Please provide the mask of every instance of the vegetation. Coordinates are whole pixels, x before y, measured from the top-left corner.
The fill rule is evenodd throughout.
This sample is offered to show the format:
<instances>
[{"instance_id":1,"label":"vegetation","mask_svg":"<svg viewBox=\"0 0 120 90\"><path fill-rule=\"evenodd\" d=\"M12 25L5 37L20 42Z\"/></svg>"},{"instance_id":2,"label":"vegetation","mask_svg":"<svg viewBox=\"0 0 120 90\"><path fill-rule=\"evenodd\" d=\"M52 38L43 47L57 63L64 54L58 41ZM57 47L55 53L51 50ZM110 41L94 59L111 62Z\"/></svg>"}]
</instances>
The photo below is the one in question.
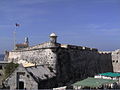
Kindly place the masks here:
<instances>
[{"instance_id":1,"label":"vegetation","mask_svg":"<svg viewBox=\"0 0 120 90\"><path fill-rule=\"evenodd\" d=\"M16 64L12 62L8 64L5 66L5 77L6 77L12 73L18 66L20 64Z\"/></svg>"}]
</instances>

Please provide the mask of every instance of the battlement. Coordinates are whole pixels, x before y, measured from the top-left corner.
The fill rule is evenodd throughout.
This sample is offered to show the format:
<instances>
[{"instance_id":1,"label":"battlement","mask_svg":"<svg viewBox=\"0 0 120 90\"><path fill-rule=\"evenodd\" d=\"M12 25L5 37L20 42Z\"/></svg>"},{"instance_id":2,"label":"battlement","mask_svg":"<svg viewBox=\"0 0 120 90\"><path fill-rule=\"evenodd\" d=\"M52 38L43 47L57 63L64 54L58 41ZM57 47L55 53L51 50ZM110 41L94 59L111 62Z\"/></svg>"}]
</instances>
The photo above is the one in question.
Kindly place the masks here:
<instances>
[{"instance_id":1,"label":"battlement","mask_svg":"<svg viewBox=\"0 0 120 90\"><path fill-rule=\"evenodd\" d=\"M98 51L98 49L94 48L85 47L81 46L71 45L65 44L61 44L61 47L64 48L77 50L92 51Z\"/></svg>"},{"instance_id":2,"label":"battlement","mask_svg":"<svg viewBox=\"0 0 120 90\"><path fill-rule=\"evenodd\" d=\"M111 54L113 52L109 51L98 51L100 55L101 54Z\"/></svg>"}]
</instances>

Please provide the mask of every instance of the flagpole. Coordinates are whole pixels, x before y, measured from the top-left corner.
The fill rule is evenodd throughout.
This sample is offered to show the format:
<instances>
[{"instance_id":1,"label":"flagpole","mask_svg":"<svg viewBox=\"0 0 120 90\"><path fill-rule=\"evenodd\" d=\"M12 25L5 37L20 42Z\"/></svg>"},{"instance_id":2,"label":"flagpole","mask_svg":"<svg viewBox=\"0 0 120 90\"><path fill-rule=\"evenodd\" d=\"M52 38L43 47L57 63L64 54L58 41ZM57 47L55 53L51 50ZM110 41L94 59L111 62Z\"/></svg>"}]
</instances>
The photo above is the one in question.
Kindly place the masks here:
<instances>
[{"instance_id":1,"label":"flagpole","mask_svg":"<svg viewBox=\"0 0 120 90\"><path fill-rule=\"evenodd\" d=\"M16 31L18 26L19 28L20 24L16 23L15 26L15 30L14 28L13 34L14 42L13 43L14 47L13 47L15 51L16 47Z\"/></svg>"}]
</instances>

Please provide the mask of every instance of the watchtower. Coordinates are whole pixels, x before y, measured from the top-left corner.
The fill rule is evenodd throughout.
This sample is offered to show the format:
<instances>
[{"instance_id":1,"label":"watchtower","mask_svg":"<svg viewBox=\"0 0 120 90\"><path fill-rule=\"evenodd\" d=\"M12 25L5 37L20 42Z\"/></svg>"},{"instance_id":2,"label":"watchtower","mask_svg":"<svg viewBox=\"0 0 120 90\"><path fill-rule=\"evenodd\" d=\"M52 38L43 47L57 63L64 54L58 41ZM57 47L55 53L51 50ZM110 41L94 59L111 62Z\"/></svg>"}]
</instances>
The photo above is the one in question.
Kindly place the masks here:
<instances>
[{"instance_id":1,"label":"watchtower","mask_svg":"<svg viewBox=\"0 0 120 90\"><path fill-rule=\"evenodd\" d=\"M55 33L51 33L50 36L50 40L52 43L56 43L57 41L57 35Z\"/></svg>"}]
</instances>

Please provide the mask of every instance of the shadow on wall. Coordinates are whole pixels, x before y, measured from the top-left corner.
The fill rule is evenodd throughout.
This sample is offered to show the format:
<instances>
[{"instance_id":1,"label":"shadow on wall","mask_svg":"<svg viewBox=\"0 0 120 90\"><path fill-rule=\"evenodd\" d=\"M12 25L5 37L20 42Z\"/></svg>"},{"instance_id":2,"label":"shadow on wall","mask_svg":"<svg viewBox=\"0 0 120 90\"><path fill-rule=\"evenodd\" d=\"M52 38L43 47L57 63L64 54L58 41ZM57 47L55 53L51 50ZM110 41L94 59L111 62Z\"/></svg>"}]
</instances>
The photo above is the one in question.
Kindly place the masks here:
<instances>
[{"instance_id":1,"label":"shadow on wall","mask_svg":"<svg viewBox=\"0 0 120 90\"><path fill-rule=\"evenodd\" d=\"M99 53L100 57L100 58L98 62L100 62L98 64L100 68L99 74L100 73L109 72L113 72L113 68L112 59L112 54L110 53Z\"/></svg>"},{"instance_id":2,"label":"shadow on wall","mask_svg":"<svg viewBox=\"0 0 120 90\"><path fill-rule=\"evenodd\" d=\"M51 78L46 80L40 80L38 88L41 89L52 89L54 87L58 87L56 80L56 77Z\"/></svg>"},{"instance_id":3,"label":"shadow on wall","mask_svg":"<svg viewBox=\"0 0 120 90\"><path fill-rule=\"evenodd\" d=\"M69 85L77 81L84 79L88 77L92 77L97 74L107 72L113 72L112 59L111 53L100 53L97 51L84 50L70 49L60 48L58 51L57 57L58 55L56 67L57 67L57 78L58 86Z\"/></svg>"}]
</instances>

